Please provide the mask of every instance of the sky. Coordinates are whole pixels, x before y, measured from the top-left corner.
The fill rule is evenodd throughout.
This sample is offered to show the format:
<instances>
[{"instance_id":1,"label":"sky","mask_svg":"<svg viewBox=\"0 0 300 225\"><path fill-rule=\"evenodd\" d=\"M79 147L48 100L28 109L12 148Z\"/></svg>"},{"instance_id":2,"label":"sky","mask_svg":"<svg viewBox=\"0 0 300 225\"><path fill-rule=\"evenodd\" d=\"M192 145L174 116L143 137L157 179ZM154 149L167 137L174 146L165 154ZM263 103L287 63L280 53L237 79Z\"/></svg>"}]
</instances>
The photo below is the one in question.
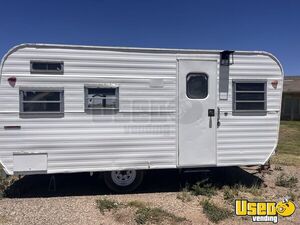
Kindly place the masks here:
<instances>
[{"instance_id":1,"label":"sky","mask_svg":"<svg viewBox=\"0 0 300 225\"><path fill-rule=\"evenodd\" d=\"M22 43L47 43L137 47L187 48L196 49L247 50L264 50L272 53L281 61L286 75L300 75L300 0L294 0L171 0L54 0L1 0L0 17L0 58L13 46Z\"/></svg>"}]
</instances>

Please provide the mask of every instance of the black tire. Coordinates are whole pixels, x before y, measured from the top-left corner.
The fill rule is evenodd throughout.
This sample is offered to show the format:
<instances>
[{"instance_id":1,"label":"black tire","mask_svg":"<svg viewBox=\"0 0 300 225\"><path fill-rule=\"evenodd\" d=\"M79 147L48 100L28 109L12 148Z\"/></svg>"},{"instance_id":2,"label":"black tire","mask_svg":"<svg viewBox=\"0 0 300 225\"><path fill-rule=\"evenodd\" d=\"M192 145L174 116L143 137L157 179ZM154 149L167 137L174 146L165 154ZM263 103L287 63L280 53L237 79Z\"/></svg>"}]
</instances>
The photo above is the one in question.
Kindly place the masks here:
<instances>
[{"instance_id":1,"label":"black tire","mask_svg":"<svg viewBox=\"0 0 300 225\"><path fill-rule=\"evenodd\" d=\"M113 175L111 174L117 171L115 171L105 172L103 178L104 176L104 181L108 188L114 192L119 193L128 193L134 191L141 183L143 179L143 175L144 175L143 171L139 170L134 170L134 171L136 174L134 180L128 185L122 185L124 186L119 185L115 182L114 181L112 177ZM124 172L126 172L125 170Z\"/></svg>"}]
</instances>

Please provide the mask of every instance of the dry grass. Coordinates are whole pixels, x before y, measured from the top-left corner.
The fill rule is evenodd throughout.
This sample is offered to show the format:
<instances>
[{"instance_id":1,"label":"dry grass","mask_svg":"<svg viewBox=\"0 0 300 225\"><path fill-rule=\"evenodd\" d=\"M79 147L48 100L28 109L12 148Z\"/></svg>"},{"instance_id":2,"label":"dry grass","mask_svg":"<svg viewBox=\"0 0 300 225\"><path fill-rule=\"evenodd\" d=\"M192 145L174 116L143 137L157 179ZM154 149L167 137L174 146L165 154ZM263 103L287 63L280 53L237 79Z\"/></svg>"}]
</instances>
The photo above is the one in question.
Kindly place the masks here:
<instances>
[{"instance_id":1,"label":"dry grass","mask_svg":"<svg viewBox=\"0 0 300 225\"><path fill-rule=\"evenodd\" d=\"M143 201L133 200L135 201L131 201L126 204L126 205L130 207L141 208L145 208L146 207L146 203L142 202Z\"/></svg>"},{"instance_id":2,"label":"dry grass","mask_svg":"<svg viewBox=\"0 0 300 225\"><path fill-rule=\"evenodd\" d=\"M290 188L296 188L296 186L298 182L298 181L297 177L293 176L289 176L286 174L282 173L276 178L275 185L278 186Z\"/></svg>"},{"instance_id":3,"label":"dry grass","mask_svg":"<svg viewBox=\"0 0 300 225\"><path fill-rule=\"evenodd\" d=\"M116 221L122 221L122 216L126 215L129 216L128 211L126 213L126 209L133 208L135 211L134 216L134 221L138 224L161 224L166 221L169 224L182 224L180 223L187 220L185 218L179 217L172 213L168 212L163 209L159 207L150 207L145 203L141 201L136 200L125 203L121 203L114 200L106 199L100 199L96 200L97 206L103 215L106 211L113 211L114 217Z\"/></svg>"},{"instance_id":4,"label":"dry grass","mask_svg":"<svg viewBox=\"0 0 300 225\"><path fill-rule=\"evenodd\" d=\"M271 160L271 164L283 165L290 166L300 166L300 156L289 154L281 154L279 153L273 156L272 156Z\"/></svg>"},{"instance_id":5,"label":"dry grass","mask_svg":"<svg viewBox=\"0 0 300 225\"><path fill-rule=\"evenodd\" d=\"M289 154L300 157L300 121L281 121L280 128L279 141L278 145L277 150L279 154Z\"/></svg>"},{"instance_id":6,"label":"dry grass","mask_svg":"<svg viewBox=\"0 0 300 225\"><path fill-rule=\"evenodd\" d=\"M183 188L183 190L176 195L177 199L179 199L183 202L190 202L192 199L192 197L188 189L189 188Z\"/></svg>"},{"instance_id":7,"label":"dry grass","mask_svg":"<svg viewBox=\"0 0 300 225\"><path fill-rule=\"evenodd\" d=\"M0 176L0 199L4 197L5 195L5 191L7 187L8 187L10 183L8 179L2 176Z\"/></svg>"},{"instance_id":8,"label":"dry grass","mask_svg":"<svg viewBox=\"0 0 300 225\"><path fill-rule=\"evenodd\" d=\"M6 175L2 169L0 164L0 199L4 197L6 197L12 194L18 195L18 194L20 190L14 189L13 191L11 188L14 183L18 180L19 180L19 177L15 176L6 176Z\"/></svg>"},{"instance_id":9,"label":"dry grass","mask_svg":"<svg viewBox=\"0 0 300 225\"><path fill-rule=\"evenodd\" d=\"M203 180L198 182L191 187L191 193L196 196L201 195L210 197L216 194L217 193L216 189L215 185L214 187L211 183L206 183L207 180Z\"/></svg>"},{"instance_id":10,"label":"dry grass","mask_svg":"<svg viewBox=\"0 0 300 225\"><path fill-rule=\"evenodd\" d=\"M113 200L105 199L98 199L100 200L96 200L97 206L102 214L106 213L104 212L106 211L110 211L114 209L116 209L122 205L118 202Z\"/></svg>"},{"instance_id":11,"label":"dry grass","mask_svg":"<svg viewBox=\"0 0 300 225\"><path fill-rule=\"evenodd\" d=\"M209 220L215 223L217 223L228 218L232 216L232 212L224 208L222 208L216 205L210 201L209 200L205 200L199 203L203 206L203 212L207 217Z\"/></svg>"},{"instance_id":12,"label":"dry grass","mask_svg":"<svg viewBox=\"0 0 300 225\"><path fill-rule=\"evenodd\" d=\"M153 208L147 207L143 207L145 208L139 208L136 212L135 216L135 220L137 223L138 224L161 224L165 221L166 221L170 224L182 224L180 223L184 221L187 219L180 217L179 217L172 213L170 213L166 211L161 208L156 208L158 207Z\"/></svg>"},{"instance_id":13,"label":"dry grass","mask_svg":"<svg viewBox=\"0 0 300 225\"><path fill-rule=\"evenodd\" d=\"M232 188L228 186L224 186L223 189L223 194L224 200L230 201L231 202L239 196L239 190L236 188Z\"/></svg>"},{"instance_id":14,"label":"dry grass","mask_svg":"<svg viewBox=\"0 0 300 225\"><path fill-rule=\"evenodd\" d=\"M280 128L279 140L275 155L271 157L271 163L273 164L284 165L300 166L300 121L281 121Z\"/></svg>"},{"instance_id":15,"label":"dry grass","mask_svg":"<svg viewBox=\"0 0 300 225\"><path fill-rule=\"evenodd\" d=\"M256 184L254 184L249 187L248 187L244 185L239 184L237 185L236 186L236 187L239 191L247 193L250 193L255 196L259 196L262 195L262 190L260 185Z\"/></svg>"},{"instance_id":16,"label":"dry grass","mask_svg":"<svg viewBox=\"0 0 300 225\"><path fill-rule=\"evenodd\" d=\"M131 201L126 204L126 206L130 207L135 208L137 209L135 213L134 219L137 224L149 224L147 223L154 224L162 224L163 222L167 222L171 224L179 224L187 219L180 217L179 217L172 213L168 212L161 208L157 207L150 207L146 205L147 204L141 201L135 200L136 201Z\"/></svg>"}]
</instances>

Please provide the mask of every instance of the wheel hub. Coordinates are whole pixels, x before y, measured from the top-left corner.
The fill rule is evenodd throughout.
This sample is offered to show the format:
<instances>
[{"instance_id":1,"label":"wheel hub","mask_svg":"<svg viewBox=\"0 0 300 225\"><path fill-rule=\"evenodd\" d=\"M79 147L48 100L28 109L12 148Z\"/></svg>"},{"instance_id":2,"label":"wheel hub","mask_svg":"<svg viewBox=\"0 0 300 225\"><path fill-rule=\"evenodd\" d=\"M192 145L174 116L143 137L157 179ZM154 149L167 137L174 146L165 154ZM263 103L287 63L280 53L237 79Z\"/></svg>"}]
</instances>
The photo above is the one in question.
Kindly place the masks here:
<instances>
[{"instance_id":1,"label":"wheel hub","mask_svg":"<svg viewBox=\"0 0 300 225\"><path fill-rule=\"evenodd\" d=\"M136 171L134 170L126 170L124 171L112 171L111 174L112 181L117 185L120 186L127 186L133 183L136 177Z\"/></svg>"}]
</instances>

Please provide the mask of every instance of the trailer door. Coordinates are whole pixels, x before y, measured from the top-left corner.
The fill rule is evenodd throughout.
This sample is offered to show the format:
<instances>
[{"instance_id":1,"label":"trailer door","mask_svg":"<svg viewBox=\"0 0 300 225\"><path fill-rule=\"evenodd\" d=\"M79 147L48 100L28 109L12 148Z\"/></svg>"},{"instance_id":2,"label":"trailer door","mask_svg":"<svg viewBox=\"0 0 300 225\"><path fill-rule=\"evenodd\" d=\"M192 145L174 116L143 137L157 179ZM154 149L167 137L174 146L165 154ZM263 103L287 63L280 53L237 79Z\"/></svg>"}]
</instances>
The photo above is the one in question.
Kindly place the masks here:
<instances>
[{"instance_id":1,"label":"trailer door","mask_svg":"<svg viewBox=\"0 0 300 225\"><path fill-rule=\"evenodd\" d=\"M216 96L217 89L216 85L217 79L217 61L202 60L180 59L179 62L178 86L179 102L178 110L179 114L179 163L179 167L204 166L216 165L216 119L217 115L216 106Z\"/></svg>"}]
</instances>

